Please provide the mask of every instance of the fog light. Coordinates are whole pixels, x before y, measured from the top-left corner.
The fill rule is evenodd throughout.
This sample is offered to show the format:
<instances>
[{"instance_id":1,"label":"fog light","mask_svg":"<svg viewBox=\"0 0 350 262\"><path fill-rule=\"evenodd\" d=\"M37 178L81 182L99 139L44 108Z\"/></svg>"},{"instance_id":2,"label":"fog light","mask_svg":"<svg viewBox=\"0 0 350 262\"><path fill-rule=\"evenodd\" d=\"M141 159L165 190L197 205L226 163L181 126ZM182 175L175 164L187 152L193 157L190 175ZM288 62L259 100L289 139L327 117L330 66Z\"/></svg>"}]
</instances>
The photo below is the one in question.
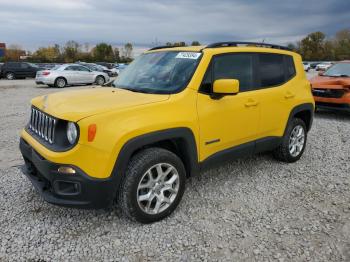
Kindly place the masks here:
<instances>
[{"instance_id":1,"label":"fog light","mask_svg":"<svg viewBox=\"0 0 350 262\"><path fill-rule=\"evenodd\" d=\"M70 167L62 166L58 168L58 172L60 173L67 174L74 174L76 173L75 169L74 169Z\"/></svg>"}]
</instances>

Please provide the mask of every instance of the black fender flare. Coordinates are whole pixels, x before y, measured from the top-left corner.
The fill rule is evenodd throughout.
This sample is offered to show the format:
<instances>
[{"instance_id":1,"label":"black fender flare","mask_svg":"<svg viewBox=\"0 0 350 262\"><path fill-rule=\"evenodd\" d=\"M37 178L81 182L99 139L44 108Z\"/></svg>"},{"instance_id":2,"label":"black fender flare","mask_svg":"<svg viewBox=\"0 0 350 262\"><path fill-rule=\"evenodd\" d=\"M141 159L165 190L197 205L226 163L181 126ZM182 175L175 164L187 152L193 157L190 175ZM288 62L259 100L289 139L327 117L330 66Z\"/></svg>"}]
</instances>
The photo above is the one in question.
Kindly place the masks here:
<instances>
[{"instance_id":1,"label":"black fender flare","mask_svg":"<svg viewBox=\"0 0 350 262\"><path fill-rule=\"evenodd\" d=\"M315 109L313 104L311 103L306 103L295 106L293 109L292 109L289 115L288 122L287 120L287 125L285 126L285 130L286 130L288 125L295 116L297 114L304 111L308 111L310 114L310 122L308 127L308 131L310 130L313 122L314 112Z\"/></svg>"},{"instance_id":2,"label":"black fender flare","mask_svg":"<svg viewBox=\"0 0 350 262\"><path fill-rule=\"evenodd\" d=\"M183 127L174 128L152 132L147 134L141 135L131 139L124 144L118 155L111 175L115 185L115 189L118 190L121 182L133 153L142 148L155 143L167 140L177 140L181 142L185 151L186 163L183 164L186 166L190 176L198 173L199 169L198 156L196 142L194 135L191 129Z\"/></svg>"}]
</instances>

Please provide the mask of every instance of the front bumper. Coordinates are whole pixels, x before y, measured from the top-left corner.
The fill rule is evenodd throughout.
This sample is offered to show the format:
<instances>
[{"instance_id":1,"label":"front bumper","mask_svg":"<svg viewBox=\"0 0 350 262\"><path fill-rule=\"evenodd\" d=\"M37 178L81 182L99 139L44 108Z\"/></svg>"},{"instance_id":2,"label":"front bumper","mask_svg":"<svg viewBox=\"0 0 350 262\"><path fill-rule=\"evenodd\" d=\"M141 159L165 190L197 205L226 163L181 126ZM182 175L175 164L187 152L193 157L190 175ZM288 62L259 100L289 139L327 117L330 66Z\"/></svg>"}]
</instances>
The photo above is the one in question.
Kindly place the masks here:
<instances>
[{"instance_id":1,"label":"front bumper","mask_svg":"<svg viewBox=\"0 0 350 262\"><path fill-rule=\"evenodd\" d=\"M319 108L329 110L341 111L346 112L350 112L350 102L349 104L345 103L332 103L320 102L316 102L316 107Z\"/></svg>"},{"instance_id":2,"label":"front bumper","mask_svg":"<svg viewBox=\"0 0 350 262\"><path fill-rule=\"evenodd\" d=\"M115 199L117 186L114 178L100 179L91 178L77 167L70 165L59 164L51 162L45 159L38 153L22 138L20 140L20 150L25 162L24 172L33 185L45 201L54 204L71 207L86 208L105 208L111 205ZM58 168L63 166L67 167L71 167L77 172L74 174L64 174L58 172Z\"/></svg>"}]
</instances>

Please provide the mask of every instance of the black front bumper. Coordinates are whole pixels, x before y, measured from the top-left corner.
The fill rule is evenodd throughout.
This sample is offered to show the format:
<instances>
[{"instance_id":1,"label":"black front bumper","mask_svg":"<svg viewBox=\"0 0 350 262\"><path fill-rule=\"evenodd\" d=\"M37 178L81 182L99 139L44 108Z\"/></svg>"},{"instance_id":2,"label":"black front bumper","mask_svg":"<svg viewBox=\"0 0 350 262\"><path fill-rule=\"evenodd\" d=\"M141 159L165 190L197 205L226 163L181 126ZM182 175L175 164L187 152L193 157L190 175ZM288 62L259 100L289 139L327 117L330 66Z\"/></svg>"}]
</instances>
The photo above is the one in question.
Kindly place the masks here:
<instances>
[{"instance_id":1,"label":"black front bumper","mask_svg":"<svg viewBox=\"0 0 350 262\"><path fill-rule=\"evenodd\" d=\"M95 179L90 177L77 167L69 165L59 164L51 162L45 159L34 150L25 140L21 138L20 143L20 149L25 162L25 165L23 169L24 174L27 176L44 200L50 203L68 207L87 208L105 208L110 206L115 199L116 193L116 184L113 177L106 179ZM76 174L64 174L58 172L58 168L63 166L75 168Z\"/></svg>"},{"instance_id":2,"label":"black front bumper","mask_svg":"<svg viewBox=\"0 0 350 262\"><path fill-rule=\"evenodd\" d=\"M320 102L316 102L316 108L319 108L329 110L339 111L346 112L350 112L350 104L344 104L330 103Z\"/></svg>"}]
</instances>

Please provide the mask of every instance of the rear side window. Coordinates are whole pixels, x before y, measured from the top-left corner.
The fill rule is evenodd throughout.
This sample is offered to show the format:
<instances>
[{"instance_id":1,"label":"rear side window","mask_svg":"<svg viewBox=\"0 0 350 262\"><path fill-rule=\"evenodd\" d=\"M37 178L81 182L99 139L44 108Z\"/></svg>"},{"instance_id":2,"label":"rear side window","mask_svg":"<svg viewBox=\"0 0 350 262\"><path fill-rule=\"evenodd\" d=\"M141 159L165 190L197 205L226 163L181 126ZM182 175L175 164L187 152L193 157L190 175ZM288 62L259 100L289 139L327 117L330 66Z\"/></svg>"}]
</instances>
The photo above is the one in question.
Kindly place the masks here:
<instances>
[{"instance_id":1,"label":"rear side window","mask_svg":"<svg viewBox=\"0 0 350 262\"><path fill-rule=\"evenodd\" d=\"M8 62L7 65L7 67L12 68L19 68L20 67L20 63L14 62Z\"/></svg>"},{"instance_id":2,"label":"rear side window","mask_svg":"<svg viewBox=\"0 0 350 262\"><path fill-rule=\"evenodd\" d=\"M259 64L258 68L260 77L260 87L262 88L267 87L271 87L275 86L280 85L285 82L284 65L284 59L283 55L273 54L259 54Z\"/></svg>"},{"instance_id":3,"label":"rear side window","mask_svg":"<svg viewBox=\"0 0 350 262\"><path fill-rule=\"evenodd\" d=\"M283 84L295 76L296 73L294 63L293 57L288 55L270 54L265 53L263 54L258 54L259 59L258 60L258 68L260 79L260 88L266 88L271 87L278 86Z\"/></svg>"}]
</instances>

